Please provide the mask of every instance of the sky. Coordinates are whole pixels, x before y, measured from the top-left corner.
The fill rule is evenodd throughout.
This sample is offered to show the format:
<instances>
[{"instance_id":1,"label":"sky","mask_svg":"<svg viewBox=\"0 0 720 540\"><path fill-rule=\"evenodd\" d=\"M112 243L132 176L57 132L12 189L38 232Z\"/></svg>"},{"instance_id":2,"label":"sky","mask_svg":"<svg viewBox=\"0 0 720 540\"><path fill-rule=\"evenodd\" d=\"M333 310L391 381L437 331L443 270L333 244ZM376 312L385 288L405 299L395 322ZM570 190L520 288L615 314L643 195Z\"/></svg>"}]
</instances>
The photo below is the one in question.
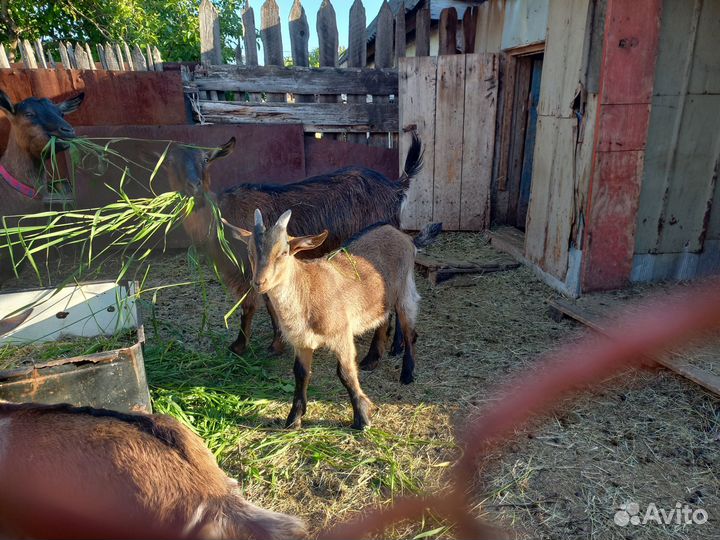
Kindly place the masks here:
<instances>
[{"instance_id":1,"label":"sky","mask_svg":"<svg viewBox=\"0 0 720 540\"><path fill-rule=\"evenodd\" d=\"M336 12L340 46L347 47L348 42L349 12L353 0L334 0L332 4ZM310 30L309 51L319 46L316 29L316 14L323 0L302 0L302 4L305 10ZM280 11L284 57L291 57L290 41L288 27L289 14L294 0L277 0ZM368 24L373 20L379 11L383 0L363 0ZM260 16L262 1L256 0L251 3L254 10L257 28L260 29ZM262 50L258 54L262 59Z\"/></svg>"}]
</instances>

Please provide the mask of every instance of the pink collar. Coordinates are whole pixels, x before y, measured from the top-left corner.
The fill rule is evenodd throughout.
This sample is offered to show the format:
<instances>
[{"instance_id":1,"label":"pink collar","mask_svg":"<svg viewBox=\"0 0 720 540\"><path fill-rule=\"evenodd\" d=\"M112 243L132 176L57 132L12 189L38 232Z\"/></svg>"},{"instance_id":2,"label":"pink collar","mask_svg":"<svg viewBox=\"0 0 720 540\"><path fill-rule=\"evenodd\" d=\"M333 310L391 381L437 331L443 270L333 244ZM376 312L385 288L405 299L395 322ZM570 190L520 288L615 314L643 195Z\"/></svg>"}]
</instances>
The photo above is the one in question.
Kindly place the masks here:
<instances>
[{"instance_id":1,"label":"pink collar","mask_svg":"<svg viewBox=\"0 0 720 540\"><path fill-rule=\"evenodd\" d=\"M25 184L19 181L15 178L0 164L0 176L14 189L26 197L33 199L38 199L40 194L37 190L32 187Z\"/></svg>"}]
</instances>

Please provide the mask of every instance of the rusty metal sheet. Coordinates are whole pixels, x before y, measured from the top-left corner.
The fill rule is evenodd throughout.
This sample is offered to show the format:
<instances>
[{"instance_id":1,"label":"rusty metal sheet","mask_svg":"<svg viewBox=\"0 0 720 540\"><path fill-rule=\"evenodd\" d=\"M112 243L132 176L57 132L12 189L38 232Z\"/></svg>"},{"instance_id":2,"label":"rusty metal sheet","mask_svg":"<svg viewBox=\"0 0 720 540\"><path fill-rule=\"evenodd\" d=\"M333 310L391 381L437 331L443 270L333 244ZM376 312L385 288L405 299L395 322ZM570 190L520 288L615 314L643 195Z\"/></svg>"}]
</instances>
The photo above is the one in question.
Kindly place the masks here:
<instances>
[{"instance_id":1,"label":"rusty metal sheet","mask_svg":"<svg viewBox=\"0 0 720 540\"><path fill-rule=\"evenodd\" d=\"M316 139L312 137L305 137L306 172L308 177L329 172L342 167L353 166L360 166L373 169L381 173L389 179L394 180L398 179L398 159L404 160L405 156L400 156L397 148L390 149L323 139Z\"/></svg>"},{"instance_id":2,"label":"rusty metal sheet","mask_svg":"<svg viewBox=\"0 0 720 540\"><path fill-rule=\"evenodd\" d=\"M0 372L0 399L16 402L35 402L48 404L69 403L76 406L87 406L111 409L126 412L152 412L150 398L146 379L141 342L124 349L58 361L54 361L27 368Z\"/></svg>"}]
</instances>

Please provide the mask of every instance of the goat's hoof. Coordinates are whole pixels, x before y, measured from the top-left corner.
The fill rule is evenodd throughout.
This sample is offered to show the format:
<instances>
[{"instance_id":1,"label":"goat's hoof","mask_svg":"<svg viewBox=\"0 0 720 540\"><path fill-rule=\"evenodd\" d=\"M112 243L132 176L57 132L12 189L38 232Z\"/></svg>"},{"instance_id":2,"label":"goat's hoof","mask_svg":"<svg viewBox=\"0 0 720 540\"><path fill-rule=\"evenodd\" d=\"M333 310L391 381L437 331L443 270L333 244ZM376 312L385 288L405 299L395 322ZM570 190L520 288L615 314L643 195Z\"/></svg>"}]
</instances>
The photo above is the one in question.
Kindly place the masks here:
<instances>
[{"instance_id":1,"label":"goat's hoof","mask_svg":"<svg viewBox=\"0 0 720 540\"><path fill-rule=\"evenodd\" d=\"M401 373L400 380L401 384L406 385L408 385L414 382L414 374L411 372L407 373Z\"/></svg>"},{"instance_id":2,"label":"goat's hoof","mask_svg":"<svg viewBox=\"0 0 720 540\"><path fill-rule=\"evenodd\" d=\"M268 347L267 351L269 355L274 356L279 356L283 354L285 350L284 344L282 343L277 344L274 340Z\"/></svg>"},{"instance_id":3,"label":"goat's hoof","mask_svg":"<svg viewBox=\"0 0 720 540\"><path fill-rule=\"evenodd\" d=\"M302 426L302 417L300 416L295 417L295 415L291 415L287 420L285 426L286 429L300 429Z\"/></svg>"},{"instance_id":4,"label":"goat's hoof","mask_svg":"<svg viewBox=\"0 0 720 540\"><path fill-rule=\"evenodd\" d=\"M395 346L397 345L393 345L390 350L389 354L391 355L389 356L395 357L400 356L404 351L404 347L401 345Z\"/></svg>"},{"instance_id":5,"label":"goat's hoof","mask_svg":"<svg viewBox=\"0 0 720 540\"><path fill-rule=\"evenodd\" d=\"M236 341L229 346L229 350L234 354L238 356L242 356L246 351L247 349L247 345L248 344Z\"/></svg>"},{"instance_id":6,"label":"goat's hoof","mask_svg":"<svg viewBox=\"0 0 720 540\"><path fill-rule=\"evenodd\" d=\"M372 357L368 355L360 362L359 366L361 370L366 371L372 371L376 369L379 365L380 359L376 357Z\"/></svg>"},{"instance_id":7,"label":"goat's hoof","mask_svg":"<svg viewBox=\"0 0 720 540\"><path fill-rule=\"evenodd\" d=\"M362 431L370 427L371 424L369 420L365 419L356 419L351 426L351 429L355 430Z\"/></svg>"}]
</instances>

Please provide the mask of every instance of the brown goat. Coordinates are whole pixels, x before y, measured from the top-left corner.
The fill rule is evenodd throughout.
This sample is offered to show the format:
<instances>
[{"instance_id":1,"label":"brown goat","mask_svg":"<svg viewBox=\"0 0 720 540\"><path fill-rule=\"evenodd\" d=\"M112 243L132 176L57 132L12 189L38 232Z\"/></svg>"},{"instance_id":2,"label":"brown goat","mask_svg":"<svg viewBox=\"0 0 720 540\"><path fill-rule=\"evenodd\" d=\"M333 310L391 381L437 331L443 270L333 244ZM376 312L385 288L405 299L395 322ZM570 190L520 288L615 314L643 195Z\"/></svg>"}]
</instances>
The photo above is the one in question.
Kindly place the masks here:
<instances>
[{"instance_id":1,"label":"brown goat","mask_svg":"<svg viewBox=\"0 0 720 540\"><path fill-rule=\"evenodd\" d=\"M306 533L303 523L297 518L256 507L242 498L236 481L225 476L200 438L173 418L161 415L125 414L107 410L64 405L16 404L0 403L0 537L108 538L141 537L188 538L235 538L281 539L303 537Z\"/></svg>"},{"instance_id":2,"label":"brown goat","mask_svg":"<svg viewBox=\"0 0 720 540\"><path fill-rule=\"evenodd\" d=\"M10 122L10 129L7 148L0 161L0 214L4 216L36 213L45 210L42 198L46 182L42 153L52 135L60 139L56 145L57 151L68 148L61 140L75 138L75 131L63 116L78 109L84 98L83 93L63 102L56 104L45 98L41 99L33 97L14 104L4 92L0 89L0 107ZM0 283L14 274L10 257L0 252Z\"/></svg>"},{"instance_id":3,"label":"brown goat","mask_svg":"<svg viewBox=\"0 0 720 540\"><path fill-rule=\"evenodd\" d=\"M419 298L414 281L414 263L417 246L429 243L439 231L439 227L432 228L433 233L418 236L415 241L395 227L382 223L371 226L330 256L309 260L300 260L295 257L299 252L316 250L328 237L327 229L319 235L296 237L287 234L292 210L285 211L270 230L266 230L260 210L256 210L253 232L227 224L237 238L247 243L254 285L261 294L267 294L275 310L284 336L294 346L296 357L294 369L296 384L293 405L285 426L299 426L306 411L308 388L314 351L321 347L331 349L338 357L337 374L348 392L353 409L353 428L362 429L369 424L368 412L372 404L362 390L358 380L354 337L373 329L386 335L391 312L395 310L404 335L405 347L400 382L407 385L414 380L414 329Z\"/></svg>"},{"instance_id":4,"label":"brown goat","mask_svg":"<svg viewBox=\"0 0 720 540\"><path fill-rule=\"evenodd\" d=\"M244 274L222 252L215 232L216 220L205 200L206 196L216 202L225 218L231 223L248 228L252 227L254 208L260 208L269 220L274 221L287 209L293 209L294 219L289 231L295 235L305 235L328 229L329 235L323 246L302 256L315 257L339 247L350 237L372 224L384 221L399 228L401 207L411 179L422 167L422 144L415 134L407 155L403 173L397 182L390 181L378 172L366 168L350 167L287 185L253 184L240 184L218 195L213 193L208 165L214 160L227 155L234 149L235 138L219 148L208 152L175 144L166 155L167 167L171 188L196 198L196 210L182 222L194 245L200 248L214 261L225 284L238 299L245 297L242 307L241 329L237 339L230 347L233 352L239 355L245 351L250 337L252 319L257 307L257 296L250 286L250 276L247 270L247 255L244 245L235 243L233 247L237 257L246 267ZM268 304L275 334L270 350L280 353L283 345L281 333L272 306ZM402 352L402 334L397 329L392 354ZM385 336L378 336L372 342L384 341Z\"/></svg>"}]
</instances>

